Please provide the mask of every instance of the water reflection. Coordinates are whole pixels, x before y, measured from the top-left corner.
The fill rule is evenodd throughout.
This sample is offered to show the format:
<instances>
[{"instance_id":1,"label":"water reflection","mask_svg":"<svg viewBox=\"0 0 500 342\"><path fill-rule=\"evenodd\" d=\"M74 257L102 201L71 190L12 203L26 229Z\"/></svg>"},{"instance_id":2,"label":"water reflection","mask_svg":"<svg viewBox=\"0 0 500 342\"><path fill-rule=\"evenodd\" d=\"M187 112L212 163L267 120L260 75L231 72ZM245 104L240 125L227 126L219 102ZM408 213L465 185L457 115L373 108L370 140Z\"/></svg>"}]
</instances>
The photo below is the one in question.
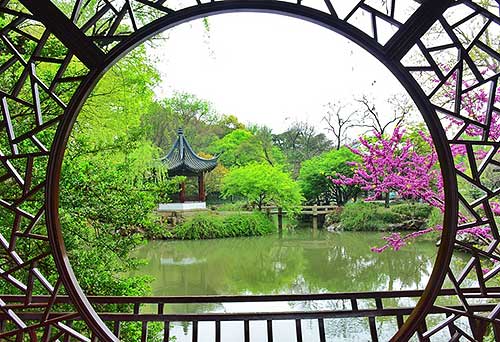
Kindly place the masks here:
<instances>
[{"instance_id":1,"label":"water reflection","mask_svg":"<svg viewBox=\"0 0 500 342\"><path fill-rule=\"evenodd\" d=\"M153 284L153 295L288 294L423 289L430 276L437 250L433 242L417 242L397 252L389 251L379 254L371 252L369 247L380 243L381 233L332 233L307 229L299 229L282 234L262 237L196 241L152 241L137 251L137 256L150 262L135 273L153 275L156 279ZM166 306L165 312L176 313L215 312L293 311L316 310L350 309L350 302L338 301L309 301L303 302L200 304L179 304ZM329 341L371 341L367 319L325 319L325 329ZM295 341L294 321L274 322L274 341ZM243 322L223 322L223 341L243 341ZM395 333L397 326L395 319L389 317L376 319L380 340L387 340ZM302 328L305 342L319 340L317 321L302 321ZM172 331L178 342L191 341L191 329L189 324L175 324ZM266 329L264 322L251 322L251 340L266 341ZM215 331L212 323L199 324L200 341L213 341ZM406 307L415 305L415 299L384 299L384 306ZM373 308L376 304L369 301L358 301L359 308Z\"/></svg>"},{"instance_id":2,"label":"water reflection","mask_svg":"<svg viewBox=\"0 0 500 342\"><path fill-rule=\"evenodd\" d=\"M380 242L380 233L332 233L301 229L286 233L282 237L275 235L262 237L196 241L154 241L138 250L136 256L149 260L149 264L142 267L137 273L153 275L156 279L153 285L154 295L207 295L230 294L276 294L388 290L419 289L425 286L431 272L437 248L430 242L422 242L416 243L398 252L389 251L379 254L371 252L369 247Z\"/></svg>"}]
</instances>

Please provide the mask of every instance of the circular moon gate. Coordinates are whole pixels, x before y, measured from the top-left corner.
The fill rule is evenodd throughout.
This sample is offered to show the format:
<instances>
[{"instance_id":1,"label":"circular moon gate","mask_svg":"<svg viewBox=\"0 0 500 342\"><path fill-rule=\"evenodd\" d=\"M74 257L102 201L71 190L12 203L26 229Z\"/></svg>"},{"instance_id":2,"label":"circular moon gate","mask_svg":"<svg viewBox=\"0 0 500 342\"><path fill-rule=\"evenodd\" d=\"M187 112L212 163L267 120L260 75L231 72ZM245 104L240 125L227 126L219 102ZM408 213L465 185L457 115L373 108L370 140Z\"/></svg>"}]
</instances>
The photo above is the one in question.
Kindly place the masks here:
<instances>
[{"instance_id":1,"label":"circular moon gate","mask_svg":"<svg viewBox=\"0 0 500 342\"><path fill-rule=\"evenodd\" d=\"M445 329L452 331L457 339L465 333L453 323L463 317L499 324L496 308L487 317L474 312L469 305L470 299L462 289L465 277L476 278L479 285L475 298L495 302L490 283L500 270L497 265L483 275L482 260L500 260L496 252L500 239L492 208L500 190L487 186L487 172L500 167L498 127L500 120L499 72L500 54L497 41L487 38L500 31L499 3L491 0L492 6L473 0L393 1L363 0L354 2L341 16L331 0L298 0L294 3L269 0L228 0L212 2L188 0L171 7L163 0L78 0L53 3L48 0L2 0L0 4L0 76L0 109L2 113L0 140L0 180L9 194L0 193L0 213L11 226L1 230L0 242L5 255L0 281L24 295L24 303L13 307L6 305L0 294L0 308L12 328L0 333L0 337L37 340L37 336L67 338L86 342L89 338L62 322L69 317L51 317L56 297L62 293L68 294L75 309L85 321L92 337L104 341L118 341L98 316L79 287L66 254L58 213L59 181L63 156L67 140L80 109L89 93L107 69L134 47L161 31L190 20L215 14L243 11L278 13L307 20L333 30L362 46L393 72L411 96L423 115L434 140L442 170L446 205L441 243L433 272L426 290L412 313L393 339L397 341L408 340L429 314L446 276L450 280L462 306L449 311L449 317L426 335ZM457 231L478 227L491 229L492 241L485 251L456 239ZM468 116L464 112L463 97L483 90L487 105L481 118ZM33 288L43 289L48 296L46 303L36 303L45 312L37 323L23 318L22 311L33 307ZM456 243L473 255L461 273L456 274L448 268ZM465 173L454 162L451 148L465 149L470 173ZM36 265L53 260L59 277L50 283ZM476 199L465 198L457 184L457 178L461 178L460 183L476 189L482 194ZM452 132L444 130L450 120L461 128ZM452 91L453 97L443 104L440 94ZM49 64L51 73L36 73ZM479 138L467 134L471 130L480 131ZM468 212L459 221L459 209ZM47 50L49 44L61 48Z\"/></svg>"}]
</instances>

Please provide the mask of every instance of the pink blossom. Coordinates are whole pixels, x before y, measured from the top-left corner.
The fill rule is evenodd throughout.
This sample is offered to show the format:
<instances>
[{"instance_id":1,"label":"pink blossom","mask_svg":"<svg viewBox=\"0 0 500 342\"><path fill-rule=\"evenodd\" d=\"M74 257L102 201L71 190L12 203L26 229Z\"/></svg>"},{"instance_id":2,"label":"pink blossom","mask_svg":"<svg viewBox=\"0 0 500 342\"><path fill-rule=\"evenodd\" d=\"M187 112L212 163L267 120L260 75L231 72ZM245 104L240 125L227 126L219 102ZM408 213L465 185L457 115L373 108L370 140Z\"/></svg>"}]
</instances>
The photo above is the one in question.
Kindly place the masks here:
<instances>
[{"instance_id":1,"label":"pink blossom","mask_svg":"<svg viewBox=\"0 0 500 342\"><path fill-rule=\"evenodd\" d=\"M334 184L341 185L359 185L362 190L369 191L373 193L367 200L373 200L390 192L397 192L401 197L420 200L443 209L442 181L440 173L436 166L437 157L431 137L422 132L418 132L430 148L431 154L419 154L414 145L409 139L405 139L405 131L399 127L396 127L391 137L384 137L374 131L375 141L362 137L358 140L363 148L357 149L351 148L351 151L361 157L361 162L348 163L356 168L352 177L337 175L336 179L331 179Z\"/></svg>"},{"instance_id":2,"label":"pink blossom","mask_svg":"<svg viewBox=\"0 0 500 342\"><path fill-rule=\"evenodd\" d=\"M496 202L490 202L490 204L493 214L497 216L500 216L500 203Z\"/></svg>"},{"instance_id":3,"label":"pink blossom","mask_svg":"<svg viewBox=\"0 0 500 342\"><path fill-rule=\"evenodd\" d=\"M491 231L489 227L474 227L472 228L462 229L457 232L457 235L460 235L469 234L473 236L480 237L485 239L492 240L494 236L490 235Z\"/></svg>"},{"instance_id":4,"label":"pink blossom","mask_svg":"<svg viewBox=\"0 0 500 342\"><path fill-rule=\"evenodd\" d=\"M443 179L436 166L438 158L430 137L422 132L418 132L431 149L430 155L422 155L416 152L413 143L404 139L404 130L397 126L391 137L385 137L376 132L374 141L363 138L358 139L362 147L358 149L351 148L352 152L360 156L362 161L353 164L356 168L352 177L339 176L333 181L335 184L358 185L364 190L373 193L367 200L375 199L393 191L403 197L419 200L444 211ZM456 85L459 80L457 70L442 64L443 69L452 76L443 84L437 101L433 99L434 104L449 110L448 124L444 129L456 135L450 139L457 139L457 143L450 146L453 157L462 157L456 159L455 168L466 174L468 163L462 161L464 156L471 159L470 150L459 140L477 140L500 141L500 113L496 110L491 111L491 107L500 108L500 87L490 89L482 86L476 86L476 81L463 79L461 85ZM380 253L388 249L398 250L405 245L408 240L443 228L438 226L404 235L397 233L384 237L386 244L381 247L371 247L372 251ZM482 226L460 230L457 234L469 234L484 240L493 240L490 228ZM477 162L489 156L492 150L485 147L473 149L473 156ZM498 65L494 64L481 69L481 74L486 75L498 69ZM500 216L500 202L489 202L495 216ZM467 214L459 213L459 223L465 224L470 220ZM456 89L460 89L458 112L455 112L454 104L457 99ZM436 78L434 83L441 83Z\"/></svg>"},{"instance_id":5,"label":"pink blossom","mask_svg":"<svg viewBox=\"0 0 500 342\"><path fill-rule=\"evenodd\" d=\"M371 251L377 253L381 253L387 249L388 247L389 249L389 245L385 244L387 245L385 245L381 247L371 247Z\"/></svg>"},{"instance_id":6,"label":"pink blossom","mask_svg":"<svg viewBox=\"0 0 500 342\"><path fill-rule=\"evenodd\" d=\"M380 247L371 247L371 251L378 253L380 253L390 248L397 251L407 244L408 241L429 233L433 231L442 231L442 226L438 224L437 226L418 231L407 234L403 236L399 233L392 233L391 235L383 237L386 242L386 244Z\"/></svg>"}]
</instances>

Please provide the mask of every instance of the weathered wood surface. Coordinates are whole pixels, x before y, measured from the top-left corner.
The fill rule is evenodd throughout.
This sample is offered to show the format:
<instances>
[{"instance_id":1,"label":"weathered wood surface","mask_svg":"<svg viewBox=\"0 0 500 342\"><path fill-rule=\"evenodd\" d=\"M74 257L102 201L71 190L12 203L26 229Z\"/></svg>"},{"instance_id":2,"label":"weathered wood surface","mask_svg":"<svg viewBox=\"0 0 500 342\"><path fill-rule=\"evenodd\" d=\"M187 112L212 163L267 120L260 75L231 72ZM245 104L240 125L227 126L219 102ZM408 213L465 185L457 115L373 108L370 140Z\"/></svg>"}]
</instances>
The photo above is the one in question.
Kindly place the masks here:
<instances>
[{"instance_id":1,"label":"weathered wood surface","mask_svg":"<svg viewBox=\"0 0 500 342\"><path fill-rule=\"evenodd\" d=\"M320 215L324 215L337 212L339 207L334 205L306 205L301 207L300 215L310 215L315 216ZM275 206L263 206L262 209L267 213L273 215L279 214L280 207ZM281 210L281 214L286 214L286 210Z\"/></svg>"}]
</instances>

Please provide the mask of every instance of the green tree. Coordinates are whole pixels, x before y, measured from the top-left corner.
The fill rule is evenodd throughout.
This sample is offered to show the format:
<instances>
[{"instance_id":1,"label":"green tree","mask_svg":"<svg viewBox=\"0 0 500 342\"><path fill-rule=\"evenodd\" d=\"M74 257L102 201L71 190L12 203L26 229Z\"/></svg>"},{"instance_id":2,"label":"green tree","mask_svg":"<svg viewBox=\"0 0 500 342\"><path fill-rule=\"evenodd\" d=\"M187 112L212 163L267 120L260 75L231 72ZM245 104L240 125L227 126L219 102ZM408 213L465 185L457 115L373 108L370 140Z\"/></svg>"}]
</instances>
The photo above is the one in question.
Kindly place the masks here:
<instances>
[{"instance_id":1,"label":"green tree","mask_svg":"<svg viewBox=\"0 0 500 342\"><path fill-rule=\"evenodd\" d=\"M261 210L264 205L275 205L292 214L300 211L299 207L304 198L301 193L298 183L293 180L289 174L283 171L278 167L271 166L269 163L252 163L245 166L232 169L223 180L223 196L226 198L232 196L240 196L245 197L252 205L256 205Z\"/></svg>"},{"instance_id":2,"label":"green tree","mask_svg":"<svg viewBox=\"0 0 500 342\"><path fill-rule=\"evenodd\" d=\"M225 176L229 171L222 163L218 163L216 167L211 171L205 174L204 178L205 182L205 186L207 197L214 198L219 198L222 191L222 183ZM201 157L209 159L209 158L213 158L213 155L201 152L198 155Z\"/></svg>"},{"instance_id":3,"label":"green tree","mask_svg":"<svg viewBox=\"0 0 500 342\"><path fill-rule=\"evenodd\" d=\"M405 138L411 141L413 146L414 151L419 154L429 154L429 155L433 152L432 147L429 142L424 139L422 135L423 131L427 135L429 135L427 126L422 122L411 125L406 125L405 128L406 132L405 133ZM437 168L440 165L436 165Z\"/></svg>"},{"instance_id":4,"label":"green tree","mask_svg":"<svg viewBox=\"0 0 500 342\"><path fill-rule=\"evenodd\" d=\"M271 165L277 165L282 163L284 159L283 155L279 149L273 145L270 129L263 127L255 126L251 128L252 131L244 129L236 129L231 132L220 139L213 142L209 147L210 152L214 154L220 154L219 160L224 166L229 167L242 166L254 162L260 163L265 161Z\"/></svg>"},{"instance_id":5,"label":"green tree","mask_svg":"<svg viewBox=\"0 0 500 342\"><path fill-rule=\"evenodd\" d=\"M223 136L229 133L233 130L238 129L244 129L245 127L244 123L239 122L238 118L234 115L222 115L219 119L217 124L222 130L223 134L220 135Z\"/></svg>"},{"instance_id":6,"label":"green tree","mask_svg":"<svg viewBox=\"0 0 500 342\"><path fill-rule=\"evenodd\" d=\"M286 158L291 167L292 173L294 177L298 176L301 163L304 161L329 150L332 148L332 142L322 133L317 133L312 125L305 122L299 122L294 124L286 131L273 137L274 144L279 147Z\"/></svg>"},{"instance_id":7,"label":"green tree","mask_svg":"<svg viewBox=\"0 0 500 342\"><path fill-rule=\"evenodd\" d=\"M249 129L253 134L255 139L260 146L262 150L264 160L268 162L269 164L274 166L278 165L282 165L285 163L286 159L283 153L275 143L274 143L272 130L268 127L264 126L254 125L249 127Z\"/></svg>"},{"instance_id":8,"label":"green tree","mask_svg":"<svg viewBox=\"0 0 500 342\"><path fill-rule=\"evenodd\" d=\"M259 147L251 143L252 132L244 129L236 129L220 139L213 142L209 147L211 153L220 155L219 160L225 167L241 166L247 164L252 161L256 161L256 158L259 158Z\"/></svg>"},{"instance_id":9,"label":"green tree","mask_svg":"<svg viewBox=\"0 0 500 342\"><path fill-rule=\"evenodd\" d=\"M342 147L338 150L332 150L310 159L303 162L300 170L298 179L303 193L308 202L317 204L334 202L338 205L343 205L349 200L356 197L360 191L359 187L355 186L341 185L334 184L329 177L339 174L349 177L353 174L352 166L347 165L350 162L359 161L359 157L345 147Z\"/></svg>"},{"instance_id":10,"label":"green tree","mask_svg":"<svg viewBox=\"0 0 500 342\"><path fill-rule=\"evenodd\" d=\"M142 111L145 115L142 116L142 125L148 139L150 140L164 152L168 151L176 137L178 128L183 128L185 135L189 138L194 136L198 139L190 139L193 149L198 150L206 148L211 142L219 137L218 132L215 128L220 118L216 113L212 106L208 101L198 98L194 95L186 93L175 93L172 97L163 99L156 102Z\"/></svg>"},{"instance_id":11,"label":"green tree","mask_svg":"<svg viewBox=\"0 0 500 342\"><path fill-rule=\"evenodd\" d=\"M129 255L143 241L144 233L157 226L153 212L162 195L175 190L176 186L169 178L156 177L161 170L154 166L159 154L158 148L145 138L141 125L141 118L145 110L154 104L154 94L151 90L159 79L158 73L147 57L144 48L138 48L122 60L105 75L94 90L82 110L69 140L62 171L60 208L62 227L69 256L76 274L85 293L95 295L144 295L149 293L149 279L142 277L123 277L119 276L136 267L137 261Z\"/></svg>"}]
</instances>

